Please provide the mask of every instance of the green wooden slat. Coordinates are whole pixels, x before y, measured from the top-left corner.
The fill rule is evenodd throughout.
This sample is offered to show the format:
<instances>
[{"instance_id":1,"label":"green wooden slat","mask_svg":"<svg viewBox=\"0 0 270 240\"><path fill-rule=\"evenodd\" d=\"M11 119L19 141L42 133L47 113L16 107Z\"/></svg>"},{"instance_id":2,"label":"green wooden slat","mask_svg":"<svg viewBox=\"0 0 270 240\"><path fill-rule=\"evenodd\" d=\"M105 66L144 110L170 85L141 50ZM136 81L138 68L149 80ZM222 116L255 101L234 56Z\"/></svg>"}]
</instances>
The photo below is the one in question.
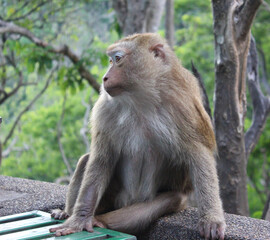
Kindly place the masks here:
<instances>
[{"instance_id":1,"label":"green wooden slat","mask_svg":"<svg viewBox=\"0 0 270 240\"><path fill-rule=\"evenodd\" d=\"M42 216L50 218L50 214L48 213L36 210L32 211L23 213L16 214L2 217L0 217L0 224L2 224L8 222L13 222L25 219L28 219L37 217Z\"/></svg>"},{"instance_id":2,"label":"green wooden slat","mask_svg":"<svg viewBox=\"0 0 270 240\"><path fill-rule=\"evenodd\" d=\"M12 215L1 217L0 218L0 224L4 223L5 222L16 221L18 218L18 220L21 219L29 218L38 216L37 213L39 211L33 211L31 212L22 213L18 214Z\"/></svg>"},{"instance_id":3,"label":"green wooden slat","mask_svg":"<svg viewBox=\"0 0 270 240\"><path fill-rule=\"evenodd\" d=\"M59 237L53 237L45 238L43 237L39 238L35 238L19 239L22 240L39 240L43 239L50 240L91 240L91 239L95 240L99 240L108 239L108 236L109 235L98 232L91 233L84 231L82 232L80 232L65 236ZM110 237L109 239L111 239Z\"/></svg>"},{"instance_id":4,"label":"green wooden slat","mask_svg":"<svg viewBox=\"0 0 270 240\"><path fill-rule=\"evenodd\" d=\"M6 234L12 232L29 229L31 228L35 228L39 226L45 226L52 225L55 223L59 223L59 221L48 219L50 218L42 217L35 217L37 218L32 218L18 221L14 222L5 223L0 225L0 235Z\"/></svg>"},{"instance_id":5,"label":"green wooden slat","mask_svg":"<svg viewBox=\"0 0 270 240\"><path fill-rule=\"evenodd\" d=\"M6 240L10 239L15 240L15 239L26 240L33 240L46 239L67 240L86 240L91 239L95 240L100 239L107 239L108 234L97 231L93 232L95 233L90 233L85 231L76 233L70 235L59 237L53 237L54 233L50 233L49 230L52 226L47 226L46 227L42 227L37 229L32 229L15 233L7 234L3 236L0 236L0 240ZM53 226L54 227L60 226L60 224Z\"/></svg>"},{"instance_id":6,"label":"green wooden slat","mask_svg":"<svg viewBox=\"0 0 270 240\"><path fill-rule=\"evenodd\" d=\"M8 234L7 234L0 236L0 240L4 240L11 239L13 240L18 239L29 239L30 236L36 237L39 236L49 237L53 235L50 233L49 232L49 228L51 228L51 226L47 226L45 227L39 228L22 231L12 233Z\"/></svg>"},{"instance_id":7,"label":"green wooden slat","mask_svg":"<svg viewBox=\"0 0 270 240\"><path fill-rule=\"evenodd\" d=\"M54 240L86 240L90 239L97 240L107 239L114 240L136 240L136 237L130 235L107 229L99 228L94 227L94 232L92 233L86 231L80 232L65 236L59 237L53 237L54 233L50 233L49 230L50 228L59 226L62 221L51 218L50 214L40 211L34 211L30 212L3 217L0 217L0 240L38 240L43 239Z\"/></svg>"},{"instance_id":8,"label":"green wooden slat","mask_svg":"<svg viewBox=\"0 0 270 240\"><path fill-rule=\"evenodd\" d=\"M122 239L123 240L136 240L136 237L128 234L119 232L112 230L104 228L101 228L95 227L94 230L97 230L101 232L105 233L110 236L112 236L112 237L108 239L112 240L116 239L118 240Z\"/></svg>"}]
</instances>

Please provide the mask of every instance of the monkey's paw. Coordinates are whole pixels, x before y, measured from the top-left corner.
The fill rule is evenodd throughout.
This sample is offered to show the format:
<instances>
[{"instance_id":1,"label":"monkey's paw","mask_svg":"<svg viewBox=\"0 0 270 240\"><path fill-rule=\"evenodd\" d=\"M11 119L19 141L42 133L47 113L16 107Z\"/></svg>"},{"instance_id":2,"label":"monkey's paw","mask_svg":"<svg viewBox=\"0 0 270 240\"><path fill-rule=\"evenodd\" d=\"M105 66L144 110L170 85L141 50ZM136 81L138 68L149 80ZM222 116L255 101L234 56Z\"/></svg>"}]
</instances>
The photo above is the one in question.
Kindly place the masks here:
<instances>
[{"instance_id":1,"label":"monkey's paw","mask_svg":"<svg viewBox=\"0 0 270 240\"><path fill-rule=\"evenodd\" d=\"M78 232L85 230L89 232L93 232L93 227L98 227L105 228L105 225L99 221L97 221L94 217L86 218L83 219L75 217L71 217L62 225L58 227L49 229L50 232L55 232L55 236L63 236Z\"/></svg>"},{"instance_id":2,"label":"monkey's paw","mask_svg":"<svg viewBox=\"0 0 270 240\"><path fill-rule=\"evenodd\" d=\"M51 216L52 217L56 219L63 220L63 219L67 219L69 216L64 210L58 209L54 209L53 211L52 209Z\"/></svg>"},{"instance_id":3,"label":"monkey's paw","mask_svg":"<svg viewBox=\"0 0 270 240\"><path fill-rule=\"evenodd\" d=\"M201 237L203 237L208 240L209 239L213 239L211 240L217 239L224 240L225 230L226 226L225 221L224 219L220 220L210 220L210 218L204 217L200 219L199 224L199 230Z\"/></svg>"}]
</instances>

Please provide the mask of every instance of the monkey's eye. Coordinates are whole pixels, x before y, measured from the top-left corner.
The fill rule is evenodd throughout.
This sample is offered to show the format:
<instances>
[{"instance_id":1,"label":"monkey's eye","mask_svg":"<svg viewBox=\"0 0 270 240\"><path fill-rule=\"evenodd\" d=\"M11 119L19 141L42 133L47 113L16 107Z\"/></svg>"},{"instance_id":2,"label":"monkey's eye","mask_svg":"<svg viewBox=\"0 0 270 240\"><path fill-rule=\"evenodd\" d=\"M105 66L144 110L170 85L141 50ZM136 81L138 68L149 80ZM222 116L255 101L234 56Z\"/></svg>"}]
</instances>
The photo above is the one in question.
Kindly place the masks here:
<instances>
[{"instance_id":1,"label":"monkey's eye","mask_svg":"<svg viewBox=\"0 0 270 240\"><path fill-rule=\"evenodd\" d=\"M121 60L121 56L116 55L115 58L115 62L117 63Z\"/></svg>"},{"instance_id":2,"label":"monkey's eye","mask_svg":"<svg viewBox=\"0 0 270 240\"><path fill-rule=\"evenodd\" d=\"M115 52L109 53L108 56L109 54L110 63L111 65L115 63L116 64L120 63L120 61L121 63L124 56L125 56L125 52L121 51L117 51Z\"/></svg>"}]
</instances>

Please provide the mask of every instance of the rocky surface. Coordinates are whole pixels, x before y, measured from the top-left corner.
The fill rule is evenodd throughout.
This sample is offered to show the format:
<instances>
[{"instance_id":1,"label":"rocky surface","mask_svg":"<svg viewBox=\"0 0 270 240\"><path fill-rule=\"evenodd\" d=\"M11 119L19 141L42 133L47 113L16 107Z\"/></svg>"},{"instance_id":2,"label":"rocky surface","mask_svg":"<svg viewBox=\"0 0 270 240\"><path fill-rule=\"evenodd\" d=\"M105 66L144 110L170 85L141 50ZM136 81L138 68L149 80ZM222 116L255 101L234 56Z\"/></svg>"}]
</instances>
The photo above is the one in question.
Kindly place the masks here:
<instances>
[{"instance_id":1,"label":"rocky surface","mask_svg":"<svg viewBox=\"0 0 270 240\"><path fill-rule=\"evenodd\" d=\"M197 209L193 208L189 208L179 213L164 217L161 218L152 225L149 230L145 232L142 236L138 237L139 240L153 239L158 240L169 240L184 239L188 240L197 239L202 239L197 231L198 217L198 213ZM225 240L270 240L270 222L262 220L230 214L225 214L227 228L226 229Z\"/></svg>"},{"instance_id":2,"label":"rocky surface","mask_svg":"<svg viewBox=\"0 0 270 240\"><path fill-rule=\"evenodd\" d=\"M28 211L37 210L47 211L57 208L63 208L67 189L67 187L52 183L29 180L4 176L0 176L0 216L9 215ZM144 240L148 239L153 240L176 240L180 239L184 240L201 239L197 231L198 217L197 209L193 208L190 208L179 213L163 217L156 221L142 236L138 236L138 240ZM225 239L228 240L270 240L270 222L256 219L229 214L225 215L227 227Z\"/></svg>"},{"instance_id":3,"label":"rocky surface","mask_svg":"<svg viewBox=\"0 0 270 240\"><path fill-rule=\"evenodd\" d=\"M59 208L63 208L64 205L67 187L60 185L52 183L43 182L11 177L5 176L0 176L0 216L4 216L33 210L37 210L48 211L52 209Z\"/></svg>"}]
</instances>

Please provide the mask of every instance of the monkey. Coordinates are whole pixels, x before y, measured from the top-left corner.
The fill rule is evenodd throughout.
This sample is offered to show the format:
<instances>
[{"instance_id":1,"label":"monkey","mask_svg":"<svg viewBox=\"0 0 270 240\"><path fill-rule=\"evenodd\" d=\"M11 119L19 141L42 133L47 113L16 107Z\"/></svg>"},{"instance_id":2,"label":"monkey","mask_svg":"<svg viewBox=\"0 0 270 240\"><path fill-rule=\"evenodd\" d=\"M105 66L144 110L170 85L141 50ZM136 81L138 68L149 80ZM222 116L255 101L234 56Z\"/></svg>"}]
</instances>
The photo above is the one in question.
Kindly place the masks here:
<instances>
[{"instance_id":1,"label":"monkey","mask_svg":"<svg viewBox=\"0 0 270 240\"><path fill-rule=\"evenodd\" d=\"M161 216L179 211L185 208L187 204L187 196L194 190L197 199L199 216L198 228L200 235L208 239L224 239L226 225L221 200L219 194L219 186L215 162L217 150L213 127L209 116L203 107L202 98L197 80L180 62L165 40L157 34L151 33L128 35L107 48L110 64L108 70L104 76L99 97L92 110L90 122L92 139L89 153L83 156L79 160L68 190L66 204L64 211L59 210L53 211L52 216L58 219L67 219L61 226L49 229L57 236L62 236L84 230L92 232L94 226L103 227L132 234L138 234L147 228L150 224Z\"/></svg>"}]
</instances>

